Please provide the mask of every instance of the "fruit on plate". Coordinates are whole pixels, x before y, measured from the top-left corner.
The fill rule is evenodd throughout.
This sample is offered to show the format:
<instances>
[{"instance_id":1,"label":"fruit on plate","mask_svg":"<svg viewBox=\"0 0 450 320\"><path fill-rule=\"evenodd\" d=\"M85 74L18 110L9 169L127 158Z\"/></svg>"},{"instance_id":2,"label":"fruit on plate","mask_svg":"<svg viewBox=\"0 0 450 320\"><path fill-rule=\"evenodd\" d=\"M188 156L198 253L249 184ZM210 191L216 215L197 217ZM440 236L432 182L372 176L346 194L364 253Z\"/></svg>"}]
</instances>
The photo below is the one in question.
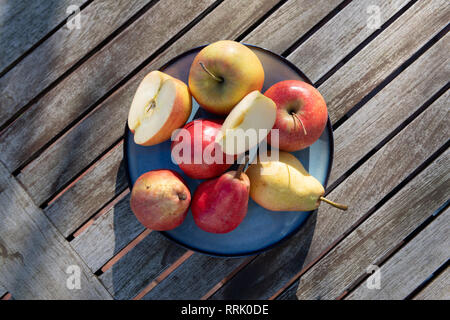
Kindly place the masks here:
<instances>
[{"instance_id":1,"label":"fruit on plate","mask_svg":"<svg viewBox=\"0 0 450 320\"><path fill-rule=\"evenodd\" d=\"M218 176L230 168L234 161L234 156L227 160L227 156L223 153L221 147L215 141L216 136L220 132L222 125L222 121L218 120L213 120L199 119L188 123L174 137L172 144L172 159L178 164L182 171L191 178L200 179L208 179Z\"/></svg>"},{"instance_id":2,"label":"fruit on plate","mask_svg":"<svg viewBox=\"0 0 450 320\"><path fill-rule=\"evenodd\" d=\"M257 203L268 210L277 211L309 211L317 209L322 201L326 202L342 210L347 210L347 206L335 203L323 197L325 192L323 187L320 182L306 171L300 161L293 155L287 152L279 151L279 161L269 161L265 162L258 160L257 164L251 164L246 173L251 181L250 197Z\"/></svg>"},{"instance_id":3,"label":"fruit on plate","mask_svg":"<svg viewBox=\"0 0 450 320\"><path fill-rule=\"evenodd\" d=\"M324 99L317 89L305 82L297 80L287 80L276 83L265 92L265 95L273 100L277 107L277 115L274 129L279 129L279 149L286 151L295 151L303 149L313 144L321 135L326 125L328 118L328 114L326 104ZM268 140L271 144L271 137L269 134Z\"/></svg>"},{"instance_id":4,"label":"fruit on plate","mask_svg":"<svg viewBox=\"0 0 450 320\"><path fill-rule=\"evenodd\" d=\"M210 112L222 115L228 114L239 101L250 92L256 90L261 90L264 82L264 72L262 64L256 54L250 49L244 45L238 42L227 40L223 40L211 44L202 49L195 58L191 66L189 76L189 87L193 96L200 105L205 109Z\"/></svg>"},{"instance_id":5,"label":"fruit on plate","mask_svg":"<svg viewBox=\"0 0 450 320\"><path fill-rule=\"evenodd\" d=\"M275 103L269 98L257 91L253 91L244 97L235 107L226 118L222 126L221 131L216 137L216 141L221 147L225 154L232 155L242 154L260 143L267 135L272 128L275 122L277 112Z\"/></svg>"},{"instance_id":6,"label":"fruit on plate","mask_svg":"<svg viewBox=\"0 0 450 320\"><path fill-rule=\"evenodd\" d=\"M191 200L191 195L188 188L182 179L176 172L169 170L154 170L143 174L138 178L133 187L131 194L130 206L138 220L147 228L160 231L173 229L180 225L184 220L187 214Z\"/></svg>"},{"instance_id":7,"label":"fruit on plate","mask_svg":"<svg viewBox=\"0 0 450 320\"><path fill-rule=\"evenodd\" d=\"M192 108L192 102L191 95L186 85L181 81L159 71L152 71L144 78L137 89L129 111L128 122L129 129L134 133L134 140L136 144L147 146L155 145L164 141L171 137L172 131L184 125L190 115Z\"/></svg>"},{"instance_id":8,"label":"fruit on plate","mask_svg":"<svg viewBox=\"0 0 450 320\"><path fill-rule=\"evenodd\" d=\"M217 178L203 182L199 185L194 194L191 208L194 220L198 227L207 232L216 233L227 233L235 229L242 222L246 215L248 206L250 183L246 174L242 172L243 168L246 164L241 164L237 171L229 171Z\"/></svg>"}]
</instances>

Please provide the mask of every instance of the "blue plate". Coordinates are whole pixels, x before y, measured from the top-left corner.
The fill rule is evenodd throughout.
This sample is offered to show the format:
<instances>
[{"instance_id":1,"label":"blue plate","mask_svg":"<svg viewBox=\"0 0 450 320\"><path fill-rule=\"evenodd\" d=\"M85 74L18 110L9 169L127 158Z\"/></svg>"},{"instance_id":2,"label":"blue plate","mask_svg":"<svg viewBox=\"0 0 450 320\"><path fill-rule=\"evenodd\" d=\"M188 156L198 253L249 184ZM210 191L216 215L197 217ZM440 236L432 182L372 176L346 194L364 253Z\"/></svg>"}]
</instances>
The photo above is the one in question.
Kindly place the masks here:
<instances>
[{"instance_id":1,"label":"blue plate","mask_svg":"<svg viewBox=\"0 0 450 320\"><path fill-rule=\"evenodd\" d=\"M215 256L237 257L256 254L273 247L297 232L312 212L272 212L261 207L250 198L247 215L241 224L232 232L225 234L215 234L202 231L194 222L191 211L181 226L169 231L160 232L165 236L175 242L191 250ZM158 169L170 169L176 171L182 175L193 195L197 187L202 181L189 178L171 160L170 148L171 142L167 141L158 145L150 147L144 147L134 144L133 135L126 125L124 152L124 157L130 188L140 175L148 171ZM325 186L329 176L332 164L333 148L333 136L330 121L328 120L327 126L319 140L307 149L293 153L302 163L307 170ZM265 82L262 92L266 91L272 85L280 81L298 79L311 83L309 79L294 65L284 58L267 50L254 46L249 46L261 60L265 73ZM160 70L187 83L191 64L195 56L204 46L187 51L163 66ZM193 109L189 121L196 118L216 118L218 117L201 109L193 98Z\"/></svg>"}]
</instances>

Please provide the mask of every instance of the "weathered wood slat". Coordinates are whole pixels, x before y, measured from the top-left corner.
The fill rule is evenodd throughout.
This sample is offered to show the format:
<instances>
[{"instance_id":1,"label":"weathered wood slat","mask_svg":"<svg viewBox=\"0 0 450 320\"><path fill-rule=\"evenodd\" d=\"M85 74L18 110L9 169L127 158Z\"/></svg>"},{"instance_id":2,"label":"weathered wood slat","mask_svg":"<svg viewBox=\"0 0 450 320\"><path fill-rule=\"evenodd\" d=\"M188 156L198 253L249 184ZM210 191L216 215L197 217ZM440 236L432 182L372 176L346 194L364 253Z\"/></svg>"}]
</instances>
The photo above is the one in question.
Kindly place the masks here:
<instances>
[{"instance_id":1,"label":"weathered wood slat","mask_svg":"<svg viewBox=\"0 0 450 320\"><path fill-rule=\"evenodd\" d=\"M363 299L378 300L397 300L405 298L434 272L439 267L448 259L450 244L450 209L448 209L433 220L430 224L384 264L380 268L381 281L379 290L370 289L363 284L356 288L346 299L359 300Z\"/></svg>"},{"instance_id":2,"label":"weathered wood slat","mask_svg":"<svg viewBox=\"0 0 450 320\"><path fill-rule=\"evenodd\" d=\"M284 4L265 21L261 24L241 41L245 43L256 44L262 47L280 54L291 46L294 42L317 24L321 20L340 4L342 0L291 0Z\"/></svg>"},{"instance_id":3,"label":"weathered wood slat","mask_svg":"<svg viewBox=\"0 0 450 320\"><path fill-rule=\"evenodd\" d=\"M8 292L7 289L5 289L0 283L0 299L5 296Z\"/></svg>"},{"instance_id":4,"label":"weathered wood slat","mask_svg":"<svg viewBox=\"0 0 450 320\"><path fill-rule=\"evenodd\" d=\"M131 210L129 204L130 197L128 195L120 201L112 208L107 212L101 216L90 226L82 233L71 241L72 246L83 259L93 272L99 270L102 266L142 232L146 229L138 221Z\"/></svg>"},{"instance_id":5,"label":"weathered wood slat","mask_svg":"<svg viewBox=\"0 0 450 320\"><path fill-rule=\"evenodd\" d=\"M397 127L424 104L436 93L445 86L450 78L450 60L446 52L450 52L450 35L447 34L397 77L385 88L372 98L363 109L356 112L334 132L334 138L335 144L333 169L330 176L329 183L333 183L371 150L380 143ZM395 112L389 111L388 109L395 110ZM422 76L417 77L418 73Z\"/></svg>"},{"instance_id":6,"label":"weathered wood slat","mask_svg":"<svg viewBox=\"0 0 450 320\"><path fill-rule=\"evenodd\" d=\"M110 151L77 181L73 185L73 186L45 208L44 211L60 232L66 237L70 235L90 217L96 213L100 208L126 189L128 184L124 170L123 162L121 162L123 155L123 144L121 143Z\"/></svg>"},{"instance_id":7,"label":"weathered wood slat","mask_svg":"<svg viewBox=\"0 0 450 320\"><path fill-rule=\"evenodd\" d=\"M193 46L223 38L235 38L258 19L274 5L277 1L259 1L248 2L244 11L242 2L235 0L224 2L189 31L159 57L146 67L102 104L81 123L70 131L40 156L33 166L26 167L24 171L19 175L19 179L29 185L31 181L35 181L36 186L49 186L38 197L42 199L47 198L63 185L79 171L83 169L111 144L122 136L128 112L128 107L138 84L149 70L160 68L167 60ZM46 209L51 216L62 215L61 219L55 216L57 226L66 235L78 227L76 222L85 220L116 194L120 193L127 185L122 171L117 172L121 158L122 148L120 144L120 149L115 149L112 154L105 157L96 164L103 168L114 167L110 172L103 169L93 170L75 184L78 188L74 191L69 190ZM232 12L238 12L231 28L220 28ZM92 184L94 180L103 181L100 188ZM67 150L71 150L71 158L66 160ZM104 119L108 119L108 126L98 124L104 123ZM94 189L97 194L91 194ZM64 160L69 163L65 165ZM74 143L77 147L73 148ZM108 163L101 164L104 161Z\"/></svg>"},{"instance_id":8,"label":"weathered wood slat","mask_svg":"<svg viewBox=\"0 0 450 320\"><path fill-rule=\"evenodd\" d=\"M160 1L78 68L32 106L6 129L0 137L0 158L11 171L16 169L29 157L84 112L94 103L115 86L128 74L165 43L187 25L213 3L213 0L205 0L180 2L174 0ZM41 193L37 190L49 188L40 186L35 189L35 184L31 184L26 187L33 199L37 202L40 198L35 195ZM71 158L66 151L62 161L62 166Z\"/></svg>"},{"instance_id":9,"label":"weathered wood slat","mask_svg":"<svg viewBox=\"0 0 450 320\"><path fill-rule=\"evenodd\" d=\"M5 167L0 162L0 218L2 222L0 226L0 284L15 294L15 299L110 299L111 297L95 276L90 271L64 238L58 232L41 210L35 206L30 198L15 179L10 175ZM68 266L77 266L80 271L80 289L70 290L67 286L67 282L71 274L66 273Z\"/></svg>"},{"instance_id":10,"label":"weathered wood slat","mask_svg":"<svg viewBox=\"0 0 450 320\"><path fill-rule=\"evenodd\" d=\"M143 297L144 300L191 299L201 299L208 291L216 285L218 281L224 278L240 265L248 258L231 258L227 259L211 257L196 253L192 257L181 266L174 271L165 279L152 290Z\"/></svg>"},{"instance_id":11,"label":"weathered wood slat","mask_svg":"<svg viewBox=\"0 0 450 320\"><path fill-rule=\"evenodd\" d=\"M390 74L410 57L421 47L446 26L450 18L450 8L445 0L424 0L416 3L371 42L333 75L319 88L327 103L329 110L330 118L333 123L339 119L386 78ZM301 56L299 60L291 60L296 64L301 65ZM335 30L330 28L330 32Z\"/></svg>"},{"instance_id":12,"label":"weathered wood slat","mask_svg":"<svg viewBox=\"0 0 450 320\"><path fill-rule=\"evenodd\" d=\"M236 37L257 20L277 2L247 2L246 10L242 10L243 3L238 0L227 1L220 5L191 30L184 35L160 58L140 72L133 81L136 86L140 79L153 68L164 63L162 62L182 52L191 46L224 38L232 38ZM101 217L83 233L74 239L71 243L91 268L96 271L144 229L134 217L129 207L129 197L126 197ZM91 208L100 208L108 197L113 196L117 189L122 190L126 183L122 172L112 174L103 170L94 168L95 173L87 174L76 183L78 190L69 190L48 207L48 212L52 220L60 228L69 234L76 226L71 217L67 221L64 217L58 218L52 218L57 215L66 215L66 207L77 222L81 219L74 217L82 215L84 220L94 213ZM114 100L112 105L106 105L103 109L115 113L120 111L123 106L122 102L128 105L131 98L134 93L135 87L129 86L124 95L125 99ZM121 158L122 147L121 145L104 158L104 167L113 166L118 169ZM92 197L90 193L93 187L92 180L87 179L97 179L108 184L99 196ZM235 16L235 21L232 28L219 28L233 12L240 12L239 16ZM117 220L121 220L116 229L107 227ZM123 118L120 123L124 123L128 110L121 114ZM129 254L136 255L133 249ZM118 181L109 180L111 176ZM115 93L116 98L122 91ZM86 187L86 192L82 191Z\"/></svg>"},{"instance_id":13,"label":"weathered wood slat","mask_svg":"<svg viewBox=\"0 0 450 320\"><path fill-rule=\"evenodd\" d=\"M297 257L303 255L301 254L297 252L297 253L293 255L293 257ZM295 274L295 270L292 270L293 273L290 274Z\"/></svg>"},{"instance_id":14,"label":"weathered wood slat","mask_svg":"<svg viewBox=\"0 0 450 320\"><path fill-rule=\"evenodd\" d=\"M122 136L127 117L129 105L138 84L147 73L154 69L158 69L168 60L190 48L207 42L236 36L247 28L272 7L277 1L265 1L247 2L246 6L235 1L226 1L217 8L196 26L182 37L135 76L103 103L84 120L49 148L30 165L25 168L18 178L22 181L26 181L27 186L34 185L29 191L36 201L40 202L48 198L66 182L85 167L107 148ZM231 11L235 17L232 26L225 28L219 27L226 23ZM104 124L104 119L108 119L108 125L99 125L99 123ZM71 157L66 157L67 150L71 150ZM77 147L73 148L74 143Z\"/></svg>"},{"instance_id":15,"label":"weathered wood slat","mask_svg":"<svg viewBox=\"0 0 450 320\"><path fill-rule=\"evenodd\" d=\"M139 81L151 70L159 68L169 59L194 46L225 38L235 38L273 6L276 1L269 1L247 2L245 11L242 2L226 1L181 38L104 102L82 122L71 130L22 171L18 178L27 186L31 185L35 186L29 190L36 200L47 199L71 178L90 163L109 146L123 135L123 126L126 121L128 108L123 107L129 105ZM81 202L71 198L71 202L79 203L86 208L78 210L78 214L82 213L85 220L94 211L105 202L100 202L95 199L80 198ZM220 28L229 18L230 11L235 16L234 23L228 28ZM299 21L303 21L303 15L299 8L297 13ZM98 123L104 123L104 119L108 119L108 126L99 126ZM106 190L113 190L117 187L111 184ZM92 201L98 202L99 206L91 207ZM315 6L316 10L325 10L321 7ZM68 150L70 150L71 157L66 157ZM66 212L59 209L59 213ZM317 15L326 15L325 12ZM69 228L75 228L72 224ZM91 186L86 186L87 190ZM281 52L282 48L277 50Z\"/></svg>"},{"instance_id":16,"label":"weathered wood slat","mask_svg":"<svg viewBox=\"0 0 450 320\"><path fill-rule=\"evenodd\" d=\"M413 231L418 227L438 209L447 199L450 186L450 174L447 169L450 165L450 150L441 156L403 188L392 198L366 220L362 224L300 278L297 294L298 299L335 299L339 297L362 277L367 274L367 268L372 265L376 265L393 250Z\"/></svg>"},{"instance_id":17,"label":"weathered wood slat","mask_svg":"<svg viewBox=\"0 0 450 320\"><path fill-rule=\"evenodd\" d=\"M289 60L295 61L298 67L314 82L318 80L337 64L368 37L376 31L376 27L368 27L369 16L374 14L374 11L367 11L372 7L378 8L380 13L379 20L380 27L410 1L404 0L405 1L392 0L361 0L351 2L331 20L327 23L326 27L322 27L293 52L289 56Z\"/></svg>"},{"instance_id":18,"label":"weathered wood slat","mask_svg":"<svg viewBox=\"0 0 450 320\"><path fill-rule=\"evenodd\" d=\"M20 1L3 1L0 5L0 28L2 31L0 37L0 73L55 28L68 17L67 8L71 5L81 6L87 0L55 0L45 1L24 0Z\"/></svg>"},{"instance_id":19,"label":"weathered wood slat","mask_svg":"<svg viewBox=\"0 0 450 320\"><path fill-rule=\"evenodd\" d=\"M375 110L379 109L377 102L384 101L388 106L382 106L379 115L381 117L374 117L374 121L375 127L369 127L368 131L374 135L375 137L368 142L363 140L359 141L359 144L366 144L366 146L360 150L356 147L357 151L353 150L352 155L355 151L358 155L361 150L360 158L371 148L372 148L385 137L389 134L389 132L415 111L420 105L418 101L424 102L443 86L448 78L448 70L445 68L439 71L435 79L432 73L425 72L428 77L434 81L427 84L429 85L425 90L425 86L420 87L416 92L413 85L409 87L407 83L411 83L411 79L404 77L390 87L392 91L388 91L386 95L379 95L382 97L369 105L369 106L360 112L362 114L367 113L368 108L375 108ZM406 101L411 102L411 105L409 105L403 106L403 113L399 112L394 115L393 116L388 108L390 107L391 99L400 93L404 93L406 91L397 91L396 89L404 90L408 86L414 93L411 98ZM262 258L261 265L254 261L255 267L250 270L248 276L260 274L264 269L264 265L268 264L266 261L267 258ZM233 294L237 294L246 289L239 286L239 280L236 280L234 290L226 293L219 298L236 298ZM445 66L445 62L440 55L436 54L433 60L435 68ZM356 117L354 122L350 125L354 129L358 128L362 131L368 128L361 126L361 123L368 123L366 122L360 122L362 115L358 120ZM347 141L352 140L353 143L358 142L358 135L344 135ZM356 163L356 159L345 159L344 162L348 169L352 164ZM381 123L384 121L386 131L380 130L376 130L376 125ZM263 286L267 285L261 281L257 283L262 287L258 292L267 292L267 288ZM420 65L423 70L433 65L433 64L423 65L424 60L422 60ZM419 67L408 72L410 75L419 70ZM248 296L252 298L266 298L270 296L260 297L262 296ZM383 120L383 116L390 118L393 122ZM238 279L244 279L246 278L245 272L240 278L238 274ZM296 253L301 256L305 253L300 251ZM446 46L448 44L441 41L442 46ZM307 237L304 240L305 243L309 242ZM293 257L297 257L295 253L293 253L291 258ZM364 90L364 88L359 88L356 90ZM344 12L349 7L347 7L341 12ZM398 88L398 84L402 84L402 86ZM442 47L435 49L436 50L442 49ZM291 249L285 248L282 251ZM295 271L290 275L295 275ZM353 10L351 7L347 10ZM335 29L335 25L331 24ZM275 284L278 283L274 279ZM332 31L332 28L327 31ZM426 92L428 88L430 91ZM404 59L408 57L406 55ZM288 254L285 251L284 254ZM385 110L386 114L383 113ZM405 107L408 106L409 109Z\"/></svg>"},{"instance_id":20,"label":"weathered wood slat","mask_svg":"<svg viewBox=\"0 0 450 320\"><path fill-rule=\"evenodd\" d=\"M133 253L126 255L99 277L102 282L115 299L132 299L150 283L152 279L156 278L161 272L183 255L186 251L185 249L164 238L159 232L151 232L148 236L132 249Z\"/></svg>"},{"instance_id":21,"label":"weathered wood slat","mask_svg":"<svg viewBox=\"0 0 450 320\"><path fill-rule=\"evenodd\" d=\"M450 268L447 267L444 271L440 274L428 284L412 299L416 300L450 300Z\"/></svg>"},{"instance_id":22,"label":"weathered wood slat","mask_svg":"<svg viewBox=\"0 0 450 320\"><path fill-rule=\"evenodd\" d=\"M338 200L349 204L349 210L344 214L329 206L322 205L316 213L307 222L303 228L291 239L284 245L266 253L258 257L219 290L213 297L219 299L226 297L230 298L237 297L251 299L267 298L273 295L297 274L300 270L319 258L324 251L364 217L367 212L424 161L441 147L443 141L448 139L448 130L449 124L448 109L444 107L448 95L442 98L414 120L328 195L329 198ZM245 279L246 287L238 284Z\"/></svg>"},{"instance_id":23,"label":"weathered wood slat","mask_svg":"<svg viewBox=\"0 0 450 320\"><path fill-rule=\"evenodd\" d=\"M86 7L81 14L81 28L71 30L65 26L61 28L26 57L4 76L0 80L0 127L5 123L33 98L71 67L80 59L105 39L114 31L152 0L145 0L131 1L121 0L119 1L96 1ZM40 1L39 8L44 3Z\"/></svg>"}]
</instances>

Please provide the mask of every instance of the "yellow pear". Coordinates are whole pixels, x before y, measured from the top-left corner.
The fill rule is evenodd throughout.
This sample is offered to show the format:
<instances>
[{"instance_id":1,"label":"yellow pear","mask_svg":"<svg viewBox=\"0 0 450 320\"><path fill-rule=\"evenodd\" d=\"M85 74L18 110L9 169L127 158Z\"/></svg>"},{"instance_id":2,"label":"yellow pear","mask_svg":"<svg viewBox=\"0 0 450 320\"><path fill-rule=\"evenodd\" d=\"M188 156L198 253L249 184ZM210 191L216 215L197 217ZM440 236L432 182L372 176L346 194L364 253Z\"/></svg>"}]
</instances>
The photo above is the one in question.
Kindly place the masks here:
<instances>
[{"instance_id":1,"label":"yellow pear","mask_svg":"<svg viewBox=\"0 0 450 320\"><path fill-rule=\"evenodd\" d=\"M347 210L347 206L335 203L323 197L325 190L319 181L308 173L298 159L290 153L279 151L279 161L264 161L258 160L257 164L252 164L246 172L250 180L250 197L257 203L268 210L277 211L309 211L317 209L321 201L324 201L343 210Z\"/></svg>"}]
</instances>

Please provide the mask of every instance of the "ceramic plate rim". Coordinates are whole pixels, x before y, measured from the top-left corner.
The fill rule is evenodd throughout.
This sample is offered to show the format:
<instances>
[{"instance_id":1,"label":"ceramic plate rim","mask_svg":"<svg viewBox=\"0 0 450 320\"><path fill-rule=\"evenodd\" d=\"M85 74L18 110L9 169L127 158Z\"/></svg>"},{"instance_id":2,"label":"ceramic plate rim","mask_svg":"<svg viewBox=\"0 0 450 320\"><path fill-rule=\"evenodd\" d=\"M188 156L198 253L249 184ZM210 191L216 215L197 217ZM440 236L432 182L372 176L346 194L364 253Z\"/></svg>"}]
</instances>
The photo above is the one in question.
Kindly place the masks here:
<instances>
[{"instance_id":1,"label":"ceramic plate rim","mask_svg":"<svg viewBox=\"0 0 450 320\"><path fill-rule=\"evenodd\" d=\"M222 254L215 252L211 252L193 247L174 238L164 231L157 231L166 238L178 245L186 249L201 253L202 254L214 257L222 257L233 258L246 257L267 251L279 245L294 236L304 225L308 220L314 211L311 211L304 221L303 221L295 228L280 239L259 249L237 254ZM332 126L329 116L328 117L326 128L330 137L329 142L329 151L330 151L327 171L324 184L323 185L326 190L334 159L334 139ZM244 43L244 45L264 51L285 63L303 78L308 83L314 86L310 79L294 64L282 56L262 47L250 44ZM128 162L128 147L129 143L128 138L129 129L127 123L125 123L124 140L123 155L125 172L128 185L131 191L133 185L131 180ZM210 44L208 43L190 49L178 55L171 59L161 67L158 70L162 71L179 59L195 51L198 51Z\"/></svg>"}]
</instances>

